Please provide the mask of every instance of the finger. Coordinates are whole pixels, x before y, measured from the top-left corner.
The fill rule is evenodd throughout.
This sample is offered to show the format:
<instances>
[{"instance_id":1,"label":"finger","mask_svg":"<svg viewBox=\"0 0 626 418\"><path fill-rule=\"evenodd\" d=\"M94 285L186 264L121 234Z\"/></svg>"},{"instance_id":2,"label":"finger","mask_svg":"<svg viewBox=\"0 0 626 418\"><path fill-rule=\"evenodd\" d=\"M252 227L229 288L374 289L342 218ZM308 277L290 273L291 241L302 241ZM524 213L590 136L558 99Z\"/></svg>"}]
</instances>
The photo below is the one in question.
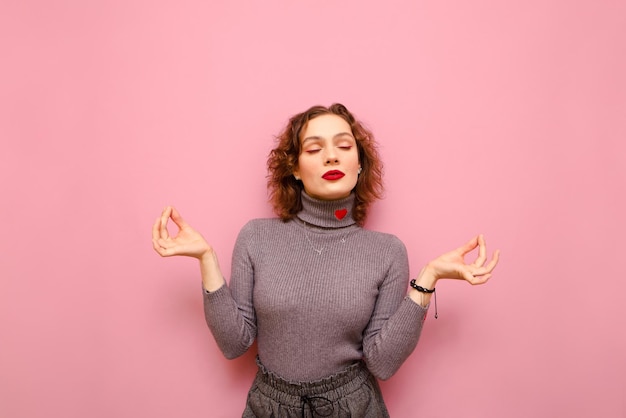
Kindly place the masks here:
<instances>
[{"instance_id":1,"label":"finger","mask_svg":"<svg viewBox=\"0 0 626 418\"><path fill-rule=\"evenodd\" d=\"M158 239L159 239L160 235L159 236L160 223L161 219L160 217L156 219L152 227L152 238L153 242Z\"/></svg>"},{"instance_id":2,"label":"finger","mask_svg":"<svg viewBox=\"0 0 626 418\"><path fill-rule=\"evenodd\" d=\"M482 276L491 272L486 266L484 267L476 267L471 265L469 266L468 266L472 275L475 276Z\"/></svg>"},{"instance_id":3,"label":"finger","mask_svg":"<svg viewBox=\"0 0 626 418\"><path fill-rule=\"evenodd\" d=\"M157 244L155 244L155 249L158 254L163 257L169 257L175 255L174 251L172 249L164 248L160 246Z\"/></svg>"},{"instance_id":4,"label":"finger","mask_svg":"<svg viewBox=\"0 0 626 418\"><path fill-rule=\"evenodd\" d=\"M155 251L159 252L160 248L161 248L159 244L158 245L158 240L155 238L152 239L152 244Z\"/></svg>"},{"instance_id":5,"label":"finger","mask_svg":"<svg viewBox=\"0 0 626 418\"><path fill-rule=\"evenodd\" d=\"M169 239L166 240L159 238L153 241L153 247L162 257L166 257L178 255L184 251L184 247L181 246Z\"/></svg>"},{"instance_id":6,"label":"finger","mask_svg":"<svg viewBox=\"0 0 626 418\"><path fill-rule=\"evenodd\" d=\"M489 272L493 271L497 264L498 264L500 255L500 251L498 250L497 249L494 253L492 260L491 260L487 266L485 266L485 269Z\"/></svg>"},{"instance_id":7,"label":"finger","mask_svg":"<svg viewBox=\"0 0 626 418\"><path fill-rule=\"evenodd\" d=\"M475 277L475 281L471 284L474 285L480 285L485 283L490 279L492 275L490 274L485 274L485 275L477 277Z\"/></svg>"},{"instance_id":8,"label":"finger","mask_svg":"<svg viewBox=\"0 0 626 418\"><path fill-rule=\"evenodd\" d=\"M486 283L491 277L492 275L488 273L481 275L477 275L468 273L463 275L464 279L468 282L473 285L478 285Z\"/></svg>"},{"instance_id":9,"label":"finger","mask_svg":"<svg viewBox=\"0 0 626 418\"><path fill-rule=\"evenodd\" d=\"M461 278L473 285L477 285L485 283L491 276L490 272L484 271L483 272L484 268L476 269L466 268L458 271Z\"/></svg>"},{"instance_id":10,"label":"finger","mask_svg":"<svg viewBox=\"0 0 626 418\"><path fill-rule=\"evenodd\" d=\"M471 269L469 269L465 267L462 267L457 269L458 278L466 281L472 283L474 280L474 276L470 270Z\"/></svg>"},{"instance_id":11,"label":"finger","mask_svg":"<svg viewBox=\"0 0 626 418\"><path fill-rule=\"evenodd\" d=\"M160 255L163 256L165 256L166 249L159 243L160 239L156 238L158 239L153 239L152 242L154 250Z\"/></svg>"},{"instance_id":12,"label":"finger","mask_svg":"<svg viewBox=\"0 0 626 418\"><path fill-rule=\"evenodd\" d=\"M476 236L469 241L457 249L464 255L469 252L471 251L478 246L478 236Z\"/></svg>"},{"instance_id":13,"label":"finger","mask_svg":"<svg viewBox=\"0 0 626 418\"><path fill-rule=\"evenodd\" d=\"M174 222L178 227L180 229L182 229L188 226L188 225L183 219L179 212L175 209L177 208L172 207L171 213L171 217Z\"/></svg>"},{"instance_id":14,"label":"finger","mask_svg":"<svg viewBox=\"0 0 626 418\"><path fill-rule=\"evenodd\" d=\"M178 244L171 239L163 240L164 239L159 239L158 238L157 243L161 248L168 249L170 249L176 247L183 247L179 244Z\"/></svg>"},{"instance_id":15,"label":"finger","mask_svg":"<svg viewBox=\"0 0 626 418\"><path fill-rule=\"evenodd\" d=\"M478 245L479 251L478 256L473 265L478 267L483 266L486 260L486 246L484 237L482 234L478 236Z\"/></svg>"},{"instance_id":16,"label":"finger","mask_svg":"<svg viewBox=\"0 0 626 418\"><path fill-rule=\"evenodd\" d=\"M493 255L492 259L486 266L469 268L472 273L472 274L476 276L477 275L482 276L480 275L485 275L492 272L498 263L499 259L499 254L500 254L499 250L496 250Z\"/></svg>"},{"instance_id":17,"label":"finger","mask_svg":"<svg viewBox=\"0 0 626 418\"><path fill-rule=\"evenodd\" d=\"M167 229L167 226L168 220L171 214L171 207L167 206L162 213L161 217L160 232L160 238L165 239L169 238L169 233Z\"/></svg>"}]
</instances>

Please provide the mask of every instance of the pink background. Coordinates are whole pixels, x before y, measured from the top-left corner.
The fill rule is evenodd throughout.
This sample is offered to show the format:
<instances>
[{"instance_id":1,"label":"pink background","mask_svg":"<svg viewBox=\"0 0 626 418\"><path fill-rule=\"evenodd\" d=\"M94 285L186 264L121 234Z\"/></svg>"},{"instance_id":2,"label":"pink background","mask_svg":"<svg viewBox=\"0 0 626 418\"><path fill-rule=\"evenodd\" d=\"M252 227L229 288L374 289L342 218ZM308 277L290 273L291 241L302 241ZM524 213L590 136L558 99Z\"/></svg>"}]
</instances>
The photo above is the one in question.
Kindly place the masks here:
<instances>
[{"instance_id":1,"label":"pink background","mask_svg":"<svg viewBox=\"0 0 626 418\"><path fill-rule=\"evenodd\" d=\"M626 325L624 260L626 171L626 4L622 1L420 1L374 2L350 1L176 2L135 0L96 2L66 1L4 1L0 7L0 160L2 235L0 242L0 417L239 417L254 371L254 352L234 361L224 360L204 323L197 262L189 259L160 259L150 246L150 226L163 207L172 203L217 248L225 275L230 273L230 255L238 230L249 218L271 216L265 192L265 158L287 117L314 104L344 103L377 133L386 166L386 199L375 206L368 227L397 234L408 246L413 276L427 260L483 232L491 249L501 248L502 260L492 281L481 288L448 281L438 285L440 319L429 317L418 348L398 373L382 385L392 417L625 417Z\"/></svg>"}]
</instances>

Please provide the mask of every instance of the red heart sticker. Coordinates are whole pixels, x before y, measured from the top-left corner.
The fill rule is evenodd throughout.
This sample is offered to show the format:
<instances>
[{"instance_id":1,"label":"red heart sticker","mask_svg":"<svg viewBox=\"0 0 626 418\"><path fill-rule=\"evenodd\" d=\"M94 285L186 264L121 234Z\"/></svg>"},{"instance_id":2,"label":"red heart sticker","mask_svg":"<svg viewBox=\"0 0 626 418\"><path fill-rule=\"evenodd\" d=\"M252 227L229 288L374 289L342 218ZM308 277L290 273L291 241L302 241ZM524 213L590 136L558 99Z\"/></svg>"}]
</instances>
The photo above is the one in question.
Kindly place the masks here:
<instances>
[{"instance_id":1,"label":"red heart sticker","mask_svg":"<svg viewBox=\"0 0 626 418\"><path fill-rule=\"evenodd\" d=\"M338 220L342 220L346 215L347 213L347 209L345 208L341 209L339 209L335 211L335 216Z\"/></svg>"}]
</instances>

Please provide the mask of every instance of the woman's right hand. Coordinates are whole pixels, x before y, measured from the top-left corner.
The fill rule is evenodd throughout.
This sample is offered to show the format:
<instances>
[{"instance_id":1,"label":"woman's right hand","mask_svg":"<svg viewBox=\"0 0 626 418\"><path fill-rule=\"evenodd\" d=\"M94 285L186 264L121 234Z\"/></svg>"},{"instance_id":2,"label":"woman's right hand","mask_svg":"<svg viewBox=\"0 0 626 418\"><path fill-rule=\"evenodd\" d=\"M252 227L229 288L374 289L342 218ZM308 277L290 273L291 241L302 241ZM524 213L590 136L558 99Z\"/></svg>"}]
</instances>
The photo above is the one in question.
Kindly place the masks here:
<instances>
[{"instance_id":1,"label":"woman's right hand","mask_svg":"<svg viewBox=\"0 0 626 418\"><path fill-rule=\"evenodd\" d=\"M160 217L156 219L152 229L152 240L153 246L156 252L163 257L167 257L179 255L193 257L199 259L212 252L212 248L202 236L202 235L185 222L181 216L175 208L168 206L163 211ZM175 236L170 236L167 228L167 224L170 218L175 223L179 230Z\"/></svg>"}]
</instances>

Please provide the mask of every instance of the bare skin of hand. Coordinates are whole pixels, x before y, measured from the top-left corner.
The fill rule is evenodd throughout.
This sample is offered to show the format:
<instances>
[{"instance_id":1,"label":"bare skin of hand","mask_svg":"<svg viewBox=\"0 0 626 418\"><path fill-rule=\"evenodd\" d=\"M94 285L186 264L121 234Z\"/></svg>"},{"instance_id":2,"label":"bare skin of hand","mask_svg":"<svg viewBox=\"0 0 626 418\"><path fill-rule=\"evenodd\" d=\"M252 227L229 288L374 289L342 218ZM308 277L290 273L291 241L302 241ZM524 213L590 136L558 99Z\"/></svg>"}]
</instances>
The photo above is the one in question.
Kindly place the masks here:
<instances>
[{"instance_id":1,"label":"bare skin of hand","mask_svg":"<svg viewBox=\"0 0 626 418\"><path fill-rule=\"evenodd\" d=\"M416 280L417 284L428 289L434 288L438 280L443 279L449 279L464 280L473 285L485 284L491 277L494 270L499 260L499 250L495 251L491 260L487 264L487 252L485 240L483 235L478 235L463 245L451 251L441 255L428 263L422 270ZM409 294L412 299L423 306L429 303L432 294L425 294L412 289ZM475 261L469 264L465 262L465 256L478 247L478 255Z\"/></svg>"},{"instance_id":2,"label":"bare skin of hand","mask_svg":"<svg viewBox=\"0 0 626 418\"><path fill-rule=\"evenodd\" d=\"M180 256L186 256L195 258L200 261L200 266L203 286L207 291L212 292L220 288L225 282L221 273L216 253L199 232L194 229L187 223L183 219L176 209L168 206L163 211L160 217L156 219L152 229L152 239L153 247L157 253L163 257ZM178 233L174 236L170 236L167 227L170 218L178 228Z\"/></svg>"},{"instance_id":3,"label":"bare skin of hand","mask_svg":"<svg viewBox=\"0 0 626 418\"><path fill-rule=\"evenodd\" d=\"M451 279L465 280L473 285L483 284L488 281L499 260L499 250L495 251L491 261L487 265L487 253L485 240L483 234L471 239L470 241L454 250L444 254L431 261L426 268L432 270L434 276L438 279L446 278ZM477 248L478 246L478 255L475 261L470 264L466 264L464 258L467 254Z\"/></svg>"},{"instance_id":4,"label":"bare skin of hand","mask_svg":"<svg viewBox=\"0 0 626 418\"><path fill-rule=\"evenodd\" d=\"M155 251L164 257L167 257L179 255L192 257L200 259L205 254L212 251L212 249L200 233L195 230L188 224L183 219L175 208L168 206L163 211L160 217L156 219L152 231L152 241ZM171 218L180 231L174 236L170 236L167 228L168 220Z\"/></svg>"}]
</instances>

